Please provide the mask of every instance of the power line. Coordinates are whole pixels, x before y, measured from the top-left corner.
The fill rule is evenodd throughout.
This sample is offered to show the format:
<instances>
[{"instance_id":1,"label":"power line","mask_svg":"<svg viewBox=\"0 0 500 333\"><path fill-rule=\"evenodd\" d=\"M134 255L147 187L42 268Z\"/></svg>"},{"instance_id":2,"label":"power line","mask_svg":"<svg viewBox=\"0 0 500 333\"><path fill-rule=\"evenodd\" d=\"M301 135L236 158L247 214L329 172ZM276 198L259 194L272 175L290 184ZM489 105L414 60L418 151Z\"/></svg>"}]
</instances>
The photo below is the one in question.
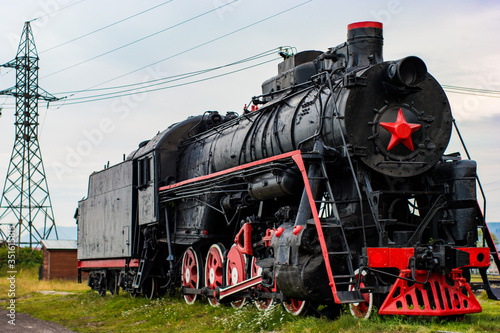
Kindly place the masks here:
<instances>
[{"instance_id":1,"label":"power line","mask_svg":"<svg viewBox=\"0 0 500 333\"><path fill-rule=\"evenodd\" d=\"M442 85L443 89L448 92L451 93L459 94L476 96L485 97L500 98L500 91L496 90L492 90L473 88L456 86L448 85Z\"/></svg>"},{"instance_id":2,"label":"power line","mask_svg":"<svg viewBox=\"0 0 500 333\"><path fill-rule=\"evenodd\" d=\"M103 30L123 22L150 11L173 1L175 0L169 0L150 8L143 11L127 17L125 18L93 31L72 39L63 43L57 45L49 48L43 51L39 52L39 54L42 53L52 50L67 44L83 38Z\"/></svg>"},{"instance_id":3,"label":"power line","mask_svg":"<svg viewBox=\"0 0 500 333\"><path fill-rule=\"evenodd\" d=\"M144 40L174 28L194 20L217 10L221 8L229 5L240 0L234 0L215 8L198 15L166 28L128 43L108 51L75 64L69 66L44 76L43 78L45 78L61 72L75 67L96 59L116 51L137 43Z\"/></svg>"},{"instance_id":4,"label":"power line","mask_svg":"<svg viewBox=\"0 0 500 333\"><path fill-rule=\"evenodd\" d=\"M4 73L0 73L0 77L2 77L8 74L15 69L9 69L8 71Z\"/></svg>"},{"instance_id":5,"label":"power line","mask_svg":"<svg viewBox=\"0 0 500 333\"><path fill-rule=\"evenodd\" d=\"M67 105L113 98L166 89L204 81L205 80L223 76L251 68L279 59L280 58L275 58L250 66L227 73L176 85L152 89L146 89L148 88L155 87L205 74L217 70L237 65L271 56L284 49L294 49L290 47L281 47L269 50L244 59L227 64L207 69L175 75L158 79L143 82L139 83L120 86L97 89L77 91L77 93L86 92L93 92L107 90L111 90L122 89L113 92L94 95L75 98L70 97L65 101L57 104Z\"/></svg>"},{"instance_id":6,"label":"power line","mask_svg":"<svg viewBox=\"0 0 500 333\"><path fill-rule=\"evenodd\" d=\"M52 12L32 19L31 21L34 21L40 18L46 17L68 8L80 3L86 0L81 0L79 1L74 3L63 7L56 10Z\"/></svg>"},{"instance_id":7,"label":"power line","mask_svg":"<svg viewBox=\"0 0 500 333\"><path fill-rule=\"evenodd\" d=\"M111 90L115 90L123 88L137 87L133 89L138 89L147 87L153 85L159 85L165 83L171 82L172 79L181 79L193 76L202 74L219 69L236 65L240 64L265 57L271 55L273 55L280 51L287 50L297 50L293 47L289 46L283 46L274 48L249 57L230 63L223 65L215 67L191 72L169 76L157 79L135 83L117 86L100 88L92 89L88 89L73 91L68 91L56 93L59 95L66 95L70 94L73 95L79 93Z\"/></svg>"},{"instance_id":8,"label":"power line","mask_svg":"<svg viewBox=\"0 0 500 333\"><path fill-rule=\"evenodd\" d=\"M168 57L155 62L114 78L98 84L91 87L85 90L89 90L96 87L115 80L151 66L155 65L159 63L173 58L198 48L239 32L278 16L301 6L312 1L313 0L308 0L296 5L288 8L280 12L274 14L238 29L234 30L230 32L208 41L197 45L193 47ZM73 98L73 102L65 102L64 105L74 104L78 103L82 103L86 101L77 101ZM124 96L126 95L115 95L112 97L107 97L98 100L120 97ZM159 88L154 90L142 91L143 92L147 92L159 90L168 88ZM135 92L134 94L142 93L140 92ZM95 101L93 100L87 100L90 101ZM217 7L219 8L223 6Z\"/></svg>"},{"instance_id":9,"label":"power line","mask_svg":"<svg viewBox=\"0 0 500 333\"><path fill-rule=\"evenodd\" d=\"M223 35L185 50L165 58L149 64L129 72L108 80L100 83L89 88L90 89L113 81L149 67L160 63L191 51L214 42L234 34L251 27L283 14L294 9L314 0L308 0L299 4L277 13L255 22L243 27Z\"/></svg>"},{"instance_id":10,"label":"power line","mask_svg":"<svg viewBox=\"0 0 500 333\"><path fill-rule=\"evenodd\" d=\"M165 81L162 83L157 83L156 85L174 82L170 79L178 78L178 80L185 79L195 75L203 74L211 71L241 63L248 61L244 59L233 63L208 69L192 72L171 76L159 79L119 86L94 89L87 89L75 91L60 92L56 94L73 94L94 91L110 90L130 87L139 86L155 82ZM500 91L494 90L479 89L467 87L444 85L442 86L446 92L477 96L499 98L500 96L492 96L494 94L500 94ZM11 110L15 104L7 103L7 98L0 106L5 110ZM152 65L148 65L139 69L99 84L92 87L95 87L142 69L143 69ZM492 95L482 95L475 92L481 91ZM449 91L447 87L453 87L454 91ZM81 99L92 97L91 95L87 97L82 97ZM271 50L260 53L263 54L271 51ZM150 87L147 85L141 88L144 88ZM124 93L122 91L114 93ZM253 56L256 57L261 54Z\"/></svg>"},{"instance_id":11,"label":"power line","mask_svg":"<svg viewBox=\"0 0 500 333\"><path fill-rule=\"evenodd\" d=\"M196 80L192 81L169 86L165 87L133 92L105 97L92 99L88 100L74 101L75 102L70 101L62 104L61 106L65 105L69 105L85 103L105 100L115 98L129 96L144 93L154 92L157 91L174 88L191 84L198 83L225 76L239 72L249 69L281 59L282 58L275 58L270 60L269 60L256 64L239 69L206 78Z\"/></svg>"},{"instance_id":12,"label":"power line","mask_svg":"<svg viewBox=\"0 0 500 333\"><path fill-rule=\"evenodd\" d=\"M105 99L125 96L122 94L126 93L131 92L131 95L146 92L159 90L163 89L161 88L153 90L140 90L148 88L178 81L182 80L203 74L219 69L223 68L228 66L222 66L220 67L206 70L178 75L170 77L172 79L148 85L138 88L127 89L110 93L81 97L75 98L71 98L71 101L83 100L90 99L94 99L94 98L107 96L107 98ZM170 88L169 86L164 89Z\"/></svg>"},{"instance_id":13,"label":"power line","mask_svg":"<svg viewBox=\"0 0 500 333\"><path fill-rule=\"evenodd\" d=\"M449 85L444 85L443 83L442 87L446 89L454 89L466 91L483 93L487 93L500 94L500 91L495 90L491 90L476 88L465 87Z\"/></svg>"},{"instance_id":14,"label":"power line","mask_svg":"<svg viewBox=\"0 0 500 333\"><path fill-rule=\"evenodd\" d=\"M467 92L455 91L450 90L446 89L444 89L446 92L451 93L465 95L473 96L484 97L496 98L500 98L500 96L490 95L474 93Z\"/></svg>"}]
</instances>

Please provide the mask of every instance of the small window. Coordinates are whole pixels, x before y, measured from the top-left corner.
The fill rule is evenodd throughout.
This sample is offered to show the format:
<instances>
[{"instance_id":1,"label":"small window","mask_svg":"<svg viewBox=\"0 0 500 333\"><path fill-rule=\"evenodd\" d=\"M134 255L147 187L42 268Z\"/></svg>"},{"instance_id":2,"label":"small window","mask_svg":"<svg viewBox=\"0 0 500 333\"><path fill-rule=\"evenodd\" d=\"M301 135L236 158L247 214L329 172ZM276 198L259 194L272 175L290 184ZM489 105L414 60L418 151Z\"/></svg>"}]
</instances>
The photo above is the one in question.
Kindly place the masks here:
<instances>
[{"instance_id":1,"label":"small window","mask_svg":"<svg viewBox=\"0 0 500 333\"><path fill-rule=\"evenodd\" d=\"M148 184L151 180L151 173L152 175L151 168L151 162L152 158L150 157L146 157L146 158L139 160L138 163L139 170L138 175L138 185L140 186L144 186Z\"/></svg>"},{"instance_id":2,"label":"small window","mask_svg":"<svg viewBox=\"0 0 500 333\"><path fill-rule=\"evenodd\" d=\"M145 183L149 183L149 182L151 179L151 158L149 157L143 160L145 165L144 170L145 170L145 174L144 179L145 177Z\"/></svg>"}]
</instances>

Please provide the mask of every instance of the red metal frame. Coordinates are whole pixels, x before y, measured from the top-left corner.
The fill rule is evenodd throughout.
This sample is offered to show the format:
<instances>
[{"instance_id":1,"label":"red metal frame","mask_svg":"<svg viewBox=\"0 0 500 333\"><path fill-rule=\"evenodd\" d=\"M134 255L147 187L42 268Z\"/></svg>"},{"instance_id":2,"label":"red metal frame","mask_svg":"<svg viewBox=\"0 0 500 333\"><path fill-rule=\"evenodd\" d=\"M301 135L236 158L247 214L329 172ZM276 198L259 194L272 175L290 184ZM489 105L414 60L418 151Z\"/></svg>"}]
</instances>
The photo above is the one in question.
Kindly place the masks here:
<instances>
[{"instance_id":1,"label":"red metal frame","mask_svg":"<svg viewBox=\"0 0 500 333\"><path fill-rule=\"evenodd\" d=\"M159 188L159 191L169 190L180 186L189 184L200 181L209 179L256 166L287 158L292 158L301 172L313 217L318 234L322 252L325 262L329 282L335 302L340 304L337 293L329 258L328 251L317 209L312 193L304 162L300 150L296 150L290 152L255 161L223 170L210 174L185 180L177 183ZM277 238L279 233L277 230L276 234ZM266 235L267 238L270 235Z\"/></svg>"},{"instance_id":2,"label":"red metal frame","mask_svg":"<svg viewBox=\"0 0 500 333\"><path fill-rule=\"evenodd\" d=\"M266 230L266 234L263 238L265 248L266 247L270 247L271 245L271 241L273 236L276 231L275 229L268 229Z\"/></svg>"},{"instance_id":3,"label":"red metal frame","mask_svg":"<svg viewBox=\"0 0 500 333\"><path fill-rule=\"evenodd\" d=\"M396 268L400 270L399 277L392 287L384 302L379 310L380 315L407 315L438 316L457 315L481 312L482 308L472 292L470 286L462 276L462 267L488 268L490 264L489 248L467 248L463 247L456 249L470 253L470 264L454 269L447 275L421 270L415 271L415 279L418 283L407 281L413 279L412 272L408 269L410 258L414 256L414 248L367 248L368 266L372 268Z\"/></svg>"},{"instance_id":4,"label":"red metal frame","mask_svg":"<svg viewBox=\"0 0 500 333\"><path fill-rule=\"evenodd\" d=\"M300 156L301 152L297 150L286 153L255 161L244 164L223 170L213 173L206 175L188 179L177 183L159 188L159 191L167 190L188 184L203 180L205 180L224 175L237 171L260 165L278 160L287 158L292 157L296 155Z\"/></svg>"},{"instance_id":5,"label":"red metal frame","mask_svg":"<svg viewBox=\"0 0 500 333\"><path fill-rule=\"evenodd\" d=\"M473 268L488 268L490 265L490 248L486 247L476 247L478 248L470 247L459 247L458 250L464 251L469 253L470 260L470 264L462 267Z\"/></svg>"},{"instance_id":6,"label":"red metal frame","mask_svg":"<svg viewBox=\"0 0 500 333\"><path fill-rule=\"evenodd\" d=\"M260 284L262 282L262 278L259 274L258 276L251 278L245 280L237 284L228 286L223 288L217 287L214 291L214 295L216 299L220 300L226 297L234 294L238 292L243 291L250 288Z\"/></svg>"},{"instance_id":7,"label":"red metal frame","mask_svg":"<svg viewBox=\"0 0 500 333\"><path fill-rule=\"evenodd\" d=\"M374 268L396 268L400 270L408 269L410 258L414 256L414 248L367 248L368 266ZM485 247L480 247L476 248L470 247L457 247L456 249L469 253L470 257L470 264L463 266L469 268L486 268L490 266L489 248Z\"/></svg>"},{"instance_id":8,"label":"red metal frame","mask_svg":"<svg viewBox=\"0 0 500 333\"><path fill-rule=\"evenodd\" d=\"M447 276L436 273L431 273L427 271L416 271L415 276L415 280L422 283L415 283L401 278L412 279L412 272L407 269L400 272L400 277L393 286L389 294L379 310L379 314L384 315L405 315L438 316L457 315L482 312L482 308L472 292L470 286L462 276L462 269L455 269ZM454 285L449 285L451 280Z\"/></svg>"},{"instance_id":9,"label":"red metal frame","mask_svg":"<svg viewBox=\"0 0 500 333\"><path fill-rule=\"evenodd\" d=\"M367 251L368 262L368 266L374 268L397 268L400 270L407 269L409 266L409 262L410 258L414 256L414 248L368 248Z\"/></svg>"},{"instance_id":10,"label":"red metal frame","mask_svg":"<svg viewBox=\"0 0 500 333\"><path fill-rule=\"evenodd\" d=\"M329 285L332 291L335 303L339 304L341 303L337 295L337 291L329 258L328 251L321 224L315 202L312 193L304 162L301 153L292 156L300 171L302 175L306 192L308 196L310 207L313 217L317 231L320 244L329 280Z\"/></svg>"},{"instance_id":11,"label":"red metal frame","mask_svg":"<svg viewBox=\"0 0 500 333\"><path fill-rule=\"evenodd\" d=\"M234 240L234 242L237 247L240 251L241 253L250 255L251 257L253 254L252 245L251 241L251 237L252 227L250 223L245 223L240 230L236 236ZM243 246L241 240L243 237Z\"/></svg>"},{"instance_id":12,"label":"red metal frame","mask_svg":"<svg viewBox=\"0 0 500 333\"><path fill-rule=\"evenodd\" d=\"M78 260L78 268L94 268L98 269L103 268L126 268L126 259L100 259L96 260ZM139 266L139 259L132 259L127 267L132 267L134 268Z\"/></svg>"}]
</instances>

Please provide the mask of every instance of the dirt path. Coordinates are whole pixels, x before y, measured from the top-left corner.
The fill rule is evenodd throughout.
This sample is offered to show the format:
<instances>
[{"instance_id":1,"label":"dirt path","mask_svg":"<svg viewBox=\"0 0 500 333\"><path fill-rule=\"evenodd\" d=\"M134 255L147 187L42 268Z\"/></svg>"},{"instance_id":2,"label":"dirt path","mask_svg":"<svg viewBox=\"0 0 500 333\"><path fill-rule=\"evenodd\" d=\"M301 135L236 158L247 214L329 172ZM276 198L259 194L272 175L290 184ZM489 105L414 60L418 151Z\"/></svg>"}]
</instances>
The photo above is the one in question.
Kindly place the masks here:
<instances>
[{"instance_id":1,"label":"dirt path","mask_svg":"<svg viewBox=\"0 0 500 333\"><path fill-rule=\"evenodd\" d=\"M6 310L0 308L0 332L17 332L22 333L26 332L49 333L62 333L73 332L58 324L43 320L31 317L30 315L23 313L15 313L15 325L9 324L8 320L11 320L8 315L10 313Z\"/></svg>"}]
</instances>

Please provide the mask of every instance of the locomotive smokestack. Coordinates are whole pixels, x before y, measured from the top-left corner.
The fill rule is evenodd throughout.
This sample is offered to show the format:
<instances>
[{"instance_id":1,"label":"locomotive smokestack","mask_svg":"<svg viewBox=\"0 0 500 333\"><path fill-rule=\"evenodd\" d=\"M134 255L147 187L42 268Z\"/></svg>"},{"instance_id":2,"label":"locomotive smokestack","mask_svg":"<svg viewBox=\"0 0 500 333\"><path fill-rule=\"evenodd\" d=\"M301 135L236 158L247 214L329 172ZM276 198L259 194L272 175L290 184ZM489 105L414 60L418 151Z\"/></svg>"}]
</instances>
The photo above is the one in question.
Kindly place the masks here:
<instances>
[{"instance_id":1,"label":"locomotive smokestack","mask_svg":"<svg viewBox=\"0 0 500 333\"><path fill-rule=\"evenodd\" d=\"M360 66L365 66L383 62L383 54L382 50L383 46L382 22L367 21L354 23L348 25L348 32L347 36L349 60L347 67Z\"/></svg>"}]
</instances>

